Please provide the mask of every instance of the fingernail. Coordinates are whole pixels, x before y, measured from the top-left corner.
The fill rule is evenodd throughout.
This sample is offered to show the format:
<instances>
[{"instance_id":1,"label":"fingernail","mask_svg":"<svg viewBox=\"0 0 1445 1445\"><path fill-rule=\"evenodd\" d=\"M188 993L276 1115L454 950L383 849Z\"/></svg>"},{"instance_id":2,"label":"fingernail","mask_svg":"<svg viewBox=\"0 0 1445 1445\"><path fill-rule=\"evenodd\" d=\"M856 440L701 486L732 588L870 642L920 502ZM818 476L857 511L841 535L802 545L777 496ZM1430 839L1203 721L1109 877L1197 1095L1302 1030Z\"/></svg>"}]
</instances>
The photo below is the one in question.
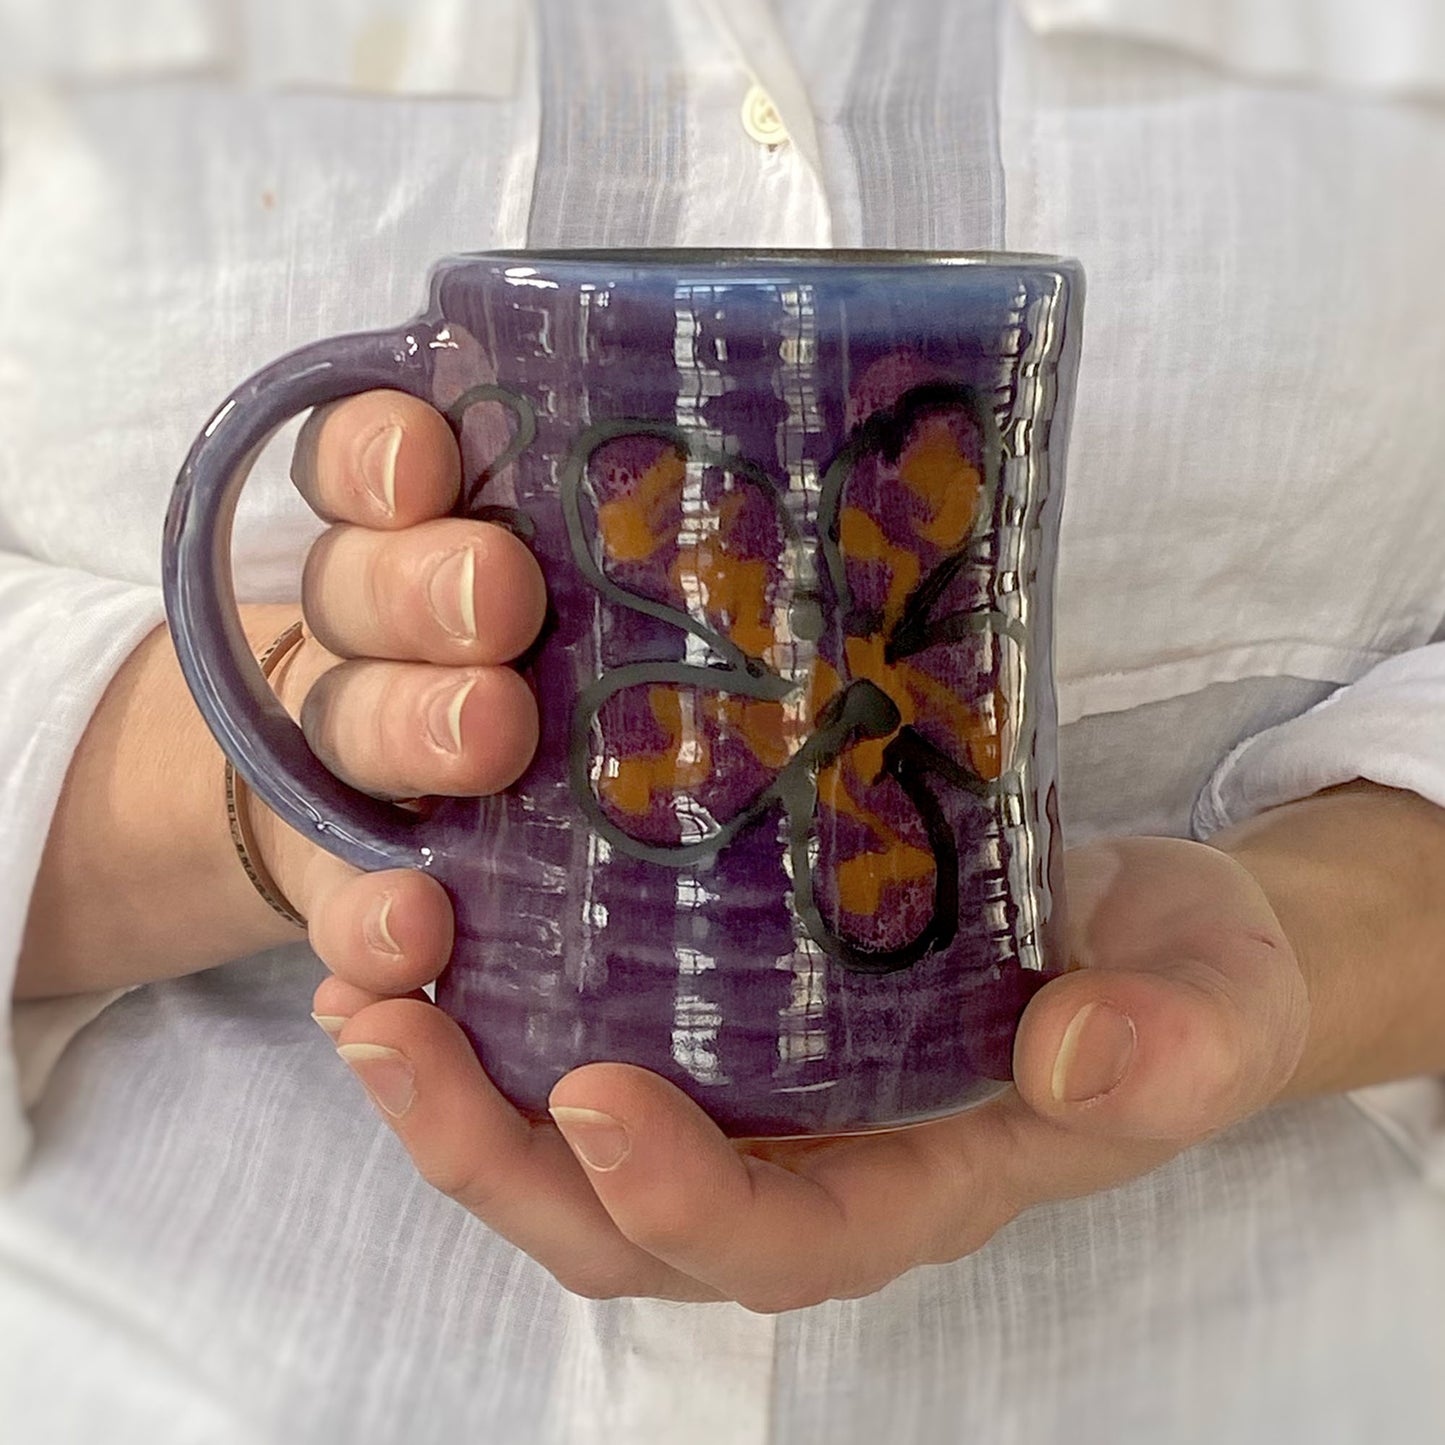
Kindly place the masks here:
<instances>
[{"instance_id":1,"label":"fingernail","mask_svg":"<svg viewBox=\"0 0 1445 1445\"><path fill-rule=\"evenodd\" d=\"M324 1015L313 1012L311 1016L315 1023L334 1041L347 1021L346 1016Z\"/></svg>"},{"instance_id":2,"label":"fingernail","mask_svg":"<svg viewBox=\"0 0 1445 1445\"><path fill-rule=\"evenodd\" d=\"M438 622L449 635L474 642L478 637L475 590L475 575L476 561L473 548L467 547L444 558L433 570L427 589L429 604Z\"/></svg>"},{"instance_id":3,"label":"fingernail","mask_svg":"<svg viewBox=\"0 0 1445 1445\"><path fill-rule=\"evenodd\" d=\"M415 1099L415 1073L412 1065L402 1052L380 1045L359 1043L339 1046L337 1052L351 1068L376 1104L390 1116L399 1118L408 1111Z\"/></svg>"},{"instance_id":4,"label":"fingernail","mask_svg":"<svg viewBox=\"0 0 1445 1445\"><path fill-rule=\"evenodd\" d=\"M368 912L362 928L367 942L376 951L399 956L403 950L390 930L389 919L394 900L391 894L387 894Z\"/></svg>"},{"instance_id":5,"label":"fingernail","mask_svg":"<svg viewBox=\"0 0 1445 1445\"><path fill-rule=\"evenodd\" d=\"M571 1148L586 1166L597 1172L610 1172L622 1164L630 1153L630 1139L625 1129L612 1117L591 1109L557 1106L548 1111Z\"/></svg>"},{"instance_id":6,"label":"fingernail","mask_svg":"<svg viewBox=\"0 0 1445 1445\"><path fill-rule=\"evenodd\" d=\"M433 699L426 711L426 724L433 744L442 751L458 756L463 750L463 740L461 726L462 712L468 697L476 686L476 678L470 678L457 687L442 690Z\"/></svg>"},{"instance_id":7,"label":"fingernail","mask_svg":"<svg viewBox=\"0 0 1445 1445\"><path fill-rule=\"evenodd\" d=\"M361 454L360 469L363 482L369 492L388 517L395 516L396 490L395 468L403 433L400 424L392 422L368 440Z\"/></svg>"},{"instance_id":8,"label":"fingernail","mask_svg":"<svg viewBox=\"0 0 1445 1445\"><path fill-rule=\"evenodd\" d=\"M1104 1096L1119 1084L1127 1071L1135 1049L1136 1035L1132 1020L1109 1005L1097 1002L1086 1005L1075 1015L1065 1032L1055 1061L1051 1084L1053 1096L1057 1102L1078 1103Z\"/></svg>"}]
</instances>

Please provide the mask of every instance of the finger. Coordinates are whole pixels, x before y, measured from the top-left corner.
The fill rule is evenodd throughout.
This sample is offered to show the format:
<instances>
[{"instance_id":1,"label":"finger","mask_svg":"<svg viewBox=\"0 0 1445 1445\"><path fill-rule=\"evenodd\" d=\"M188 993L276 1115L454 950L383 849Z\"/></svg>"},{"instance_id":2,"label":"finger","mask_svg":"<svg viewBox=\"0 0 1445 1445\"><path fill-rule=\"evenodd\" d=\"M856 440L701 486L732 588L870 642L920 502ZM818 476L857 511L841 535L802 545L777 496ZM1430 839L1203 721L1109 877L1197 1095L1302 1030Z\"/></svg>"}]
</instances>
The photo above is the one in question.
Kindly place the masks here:
<instances>
[{"instance_id":1,"label":"finger","mask_svg":"<svg viewBox=\"0 0 1445 1445\"><path fill-rule=\"evenodd\" d=\"M933 1123L860 1137L740 1144L727 1142L696 1105L661 1078L628 1065L588 1065L566 1076L551 1093L551 1109L620 1232L657 1257L755 1311L773 1313L871 1293L915 1266L950 1262L976 1250L1024 1208L1113 1186L1165 1161L1176 1149L1159 1141L1097 1140L1040 1117L1012 1089L985 1105Z\"/></svg>"},{"instance_id":2,"label":"finger","mask_svg":"<svg viewBox=\"0 0 1445 1445\"><path fill-rule=\"evenodd\" d=\"M301 890L311 944L317 955L336 976L352 986L379 996L405 995L436 979L445 967L452 951L454 925L451 903L438 880L412 869L361 873L329 855L317 854L305 871Z\"/></svg>"},{"instance_id":3,"label":"finger","mask_svg":"<svg viewBox=\"0 0 1445 1445\"><path fill-rule=\"evenodd\" d=\"M419 664L362 661L341 664L317 679L301 708L301 726L312 749L329 770L361 790L383 797L406 798L422 795L479 796L501 791L522 775L536 748L539 727L536 699L524 678L506 666L447 669Z\"/></svg>"},{"instance_id":4,"label":"finger","mask_svg":"<svg viewBox=\"0 0 1445 1445\"><path fill-rule=\"evenodd\" d=\"M1034 997L1020 1022L1013 1069L1020 1094L1039 1114L1093 1134L1190 1142L1236 1121L1272 1100L1295 1068L1309 1010L1301 971L1266 899L1231 858L1200 845L1166 840L1136 840L1098 845L1071 859L1067 892L1085 968L1051 982Z\"/></svg>"},{"instance_id":5,"label":"finger","mask_svg":"<svg viewBox=\"0 0 1445 1445\"><path fill-rule=\"evenodd\" d=\"M303 578L303 607L308 625L323 645L338 656L427 661L447 665L498 664L516 659L534 642L547 609L545 587L537 561L524 543L501 526L450 517L423 523L396 535L347 526L332 527L310 550Z\"/></svg>"},{"instance_id":6,"label":"finger","mask_svg":"<svg viewBox=\"0 0 1445 1445\"><path fill-rule=\"evenodd\" d=\"M936 1258L944 1246L940 1218L952 1222L945 1245L950 1259L977 1247L1011 1214L1010 1202L995 1186L1001 1171L971 1170L961 1150L946 1159L927 1130L906 1130L779 1151L786 1164L767 1157L767 1146L745 1152L729 1142L696 1104L664 1080L636 1067L606 1064L579 1068L561 1081L550 1096L553 1116L587 1170L593 1187L621 1232L649 1253L755 1311L771 1313L871 1293L906 1270ZM980 1114L974 1131L987 1134L987 1118Z\"/></svg>"},{"instance_id":7,"label":"finger","mask_svg":"<svg viewBox=\"0 0 1445 1445\"><path fill-rule=\"evenodd\" d=\"M627 1241L612 1223L556 1129L524 1120L488 1080L462 1030L435 1007L409 1000L390 1000L361 1010L342 1028L339 1049L413 1159L424 1178L540 1262L573 1292L593 1297L643 1295L680 1300L714 1299L718 1296Z\"/></svg>"},{"instance_id":8,"label":"finger","mask_svg":"<svg viewBox=\"0 0 1445 1445\"><path fill-rule=\"evenodd\" d=\"M294 453L291 474L296 487L322 518L395 531L447 513L456 502L460 485L460 461L457 443L443 416L419 399L395 390L377 390L314 409L300 431Z\"/></svg>"},{"instance_id":9,"label":"finger","mask_svg":"<svg viewBox=\"0 0 1445 1445\"><path fill-rule=\"evenodd\" d=\"M358 987L333 974L328 974L317 987L312 1000L312 1018L335 1044L342 1029L353 1015L387 997ZM419 989L398 996L426 1002L426 995Z\"/></svg>"}]
</instances>

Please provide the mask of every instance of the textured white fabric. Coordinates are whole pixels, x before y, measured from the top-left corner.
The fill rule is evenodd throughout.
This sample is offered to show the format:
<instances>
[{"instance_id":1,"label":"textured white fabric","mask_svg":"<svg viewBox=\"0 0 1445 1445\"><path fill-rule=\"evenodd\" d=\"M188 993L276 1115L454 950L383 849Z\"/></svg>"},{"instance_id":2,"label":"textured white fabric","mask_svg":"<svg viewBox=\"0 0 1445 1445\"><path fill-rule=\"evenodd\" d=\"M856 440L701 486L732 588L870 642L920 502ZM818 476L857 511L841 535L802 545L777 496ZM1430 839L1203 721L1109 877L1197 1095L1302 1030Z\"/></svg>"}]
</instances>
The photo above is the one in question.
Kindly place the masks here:
<instances>
[{"instance_id":1,"label":"textured white fabric","mask_svg":"<svg viewBox=\"0 0 1445 1445\"><path fill-rule=\"evenodd\" d=\"M822 184L824 172L813 113L785 39L779 29L772 7L764 0L701 0L715 30L731 43L733 65L741 67L764 92L777 111L787 143L794 147Z\"/></svg>"},{"instance_id":2,"label":"textured white fabric","mask_svg":"<svg viewBox=\"0 0 1445 1445\"><path fill-rule=\"evenodd\" d=\"M519 83L527 21L526 0L311 0L303 6L276 0L128 0L123 8L102 0L4 0L0 5L0 79L121 81L189 74L228 74L248 84L390 94L511 96Z\"/></svg>"},{"instance_id":3,"label":"textured white fabric","mask_svg":"<svg viewBox=\"0 0 1445 1445\"><path fill-rule=\"evenodd\" d=\"M273 87L334 89L385 94L426 95L512 96L517 89L527 11L520 0L310 0L303 4L279 4L272 0L244 0L242 41L247 76L256 83Z\"/></svg>"},{"instance_id":4,"label":"textured white fabric","mask_svg":"<svg viewBox=\"0 0 1445 1445\"><path fill-rule=\"evenodd\" d=\"M130 587L95 575L43 566L19 557L0 555L0 654L9 664L0 669L0 714L5 764L0 773L0 815L4 820L3 868L0 872L0 985L8 1000L33 883L67 763L115 669L163 616L159 590ZM61 1043L99 1010L105 999L81 999L41 1005L26 1030L24 1063L13 1048L0 1047L0 1183L11 1177L20 1164L27 1136L20 1108L34 1099Z\"/></svg>"},{"instance_id":5,"label":"textured white fabric","mask_svg":"<svg viewBox=\"0 0 1445 1445\"><path fill-rule=\"evenodd\" d=\"M1361 778L1387 786L1414 791L1445 808L1445 643L1423 647L1381 663L1352 686L1339 690L1301 716L1254 735L1230 752L1201 795L1195 809L1194 826L1202 837L1270 807ZM1445 538L1445 526L1436 534Z\"/></svg>"},{"instance_id":6,"label":"textured white fabric","mask_svg":"<svg viewBox=\"0 0 1445 1445\"><path fill-rule=\"evenodd\" d=\"M105 0L52 0L43 4L27 0L5 0L0 6L0 78L8 81L53 78L113 79L181 71L210 71L220 66L224 49L224 31L219 10L200 0L133 0L123 10Z\"/></svg>"},{"instance_id":7,"label":"textured white fabric","mask_svg":"<svg viewBox=\"0 0 1445 1445\"><path fill-rule=\"evenodd\" d=\"M1010 247L1079 254L1090 277L1086 333L1061 549L1057 654L1063 719L1130 707L1231 679L1282 674L1349 683L1387 656L1429 642L1445 613L1439 513L1445 417L1435 394L1445 367L1445 328L1432 324L1445 239L1445 201L1438 180L1445 165L1445 107L1392 103L1298 87L1250 85L1167 51L1056 39L1029 44L1021 26L1006 51L1002 113Z\"/></svg>"},{"instance_id":8,"label":"textured white fabric","mask_svg":"<svg viewBox=\"0 0 1445 1445\"><path fill-rule=\"evenodd\" d=\"M1205 59L1253 76L1289 82L1324 82L1344 88L1439 96L1445 93L1445 10L1434 0L1019 0L1021 9L1041 32L1127 36L1152 43L1181 47Z\"/></svg>"},{"instance_id":9,"label":"textured white fabric","mask_svg":"<svg viewBox=\"0 0 1445 1445\"><path fill-rule=\"evenodd\" d=\"M833 243L839 246L915 249L997 249L1003 244L1004 188L998 141L998 0L953 0L945 6L858 4L851 0L774 0L780 26L802 76L812 106L831 208Z\"/></svg>"},{"instance_id":10,"label":"textured white fabric","mask_svg":"<svg viewBox=\"0 0 1445 1445\"><path fill-rule=\"evenodd\" d=\"M1442 109L1248 83L1167 52L1033 31L986 0L776 0L777 48L756 57L697 0L537 4L516 11L518 65L382 84L329 52L236 46L269 1L140 0L104 32L89 1L0 3L29 24L33 78L0 94L0 798L0 987L6 994L29 889L66 763L110 674L157 617L158 535L170 481L194 429L237 378L291 345L414 311L434 256L493 245L750 243L1008 246L1079 253L1092 281L1059 594L1066 831L1188 831L1193 798L1221 759L1254 734L1217 786L1263 797L1278 743L1334 685L1394 667L1392 687L1341 691L1316 720L1372 708L1399 744L1395 782L1431 794L1445 741L1424 728L1404 747L1409 690L1431 686L1445 587L1440 561L1442 428L1426 382L1445 362L1434 272L1445 228L1426 176L1445 135ZM584 1302L422 1184L305 1014L319 966L298 949L129 993L73 1038L36 1104L32 1163L0 1203L0 1438L42 1442L607 1442L1100 1442L1436 1442L1445 1432L1436 1348L1445 1278L1445 1202L1425 1176L1445 1118L1429 1088L1275 1111L1120 1191L1029 1215L973 1260L908 1276L876 1298L767 1320L730 1308ZM257 467L237 534L238 577L248 598L288 597L314 524L285 482L284 439ZM754 75L813 112L821 171L793 144L764 151L741 130L738 107ZM0 1053L2 1168L21 1150L14 1057ZM28 1062L47 1066L76 1021L31 1017ZM334 11L364 29L387 4ZM83 17L79 45L52 20ZM202 36L196 16L238 16ZM47 63L67 84L32 83Z\"/></svg>"}]
</instances>

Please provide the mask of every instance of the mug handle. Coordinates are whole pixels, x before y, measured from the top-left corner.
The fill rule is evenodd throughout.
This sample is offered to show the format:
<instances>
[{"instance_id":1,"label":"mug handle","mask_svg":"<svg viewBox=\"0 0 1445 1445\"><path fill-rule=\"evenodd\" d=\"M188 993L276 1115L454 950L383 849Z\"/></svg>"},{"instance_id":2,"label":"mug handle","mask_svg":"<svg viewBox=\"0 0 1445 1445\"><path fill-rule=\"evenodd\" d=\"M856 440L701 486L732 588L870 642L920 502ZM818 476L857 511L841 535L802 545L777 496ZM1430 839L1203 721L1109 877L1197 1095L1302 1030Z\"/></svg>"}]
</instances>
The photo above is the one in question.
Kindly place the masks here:
<instances>
[{"instance_id":1,"label":"mug handle","mask_svg":"<svg viewBox=\"0 0 1445 1445\"><path fill-rule=\"evenodd\" d=\"M165 527L163 576L166 611L182 673L220 746L250 788L291 827L330 852L363 869L430 868L434 853L422 842L416 815L372 798L343 783L318 760L266 681L240 624L231 563L232 524L239 495L257 455L276 430L304 410L375 388L398 389L429 401L426 328L416 325L400 330L337 337L302 348L274 362L237 387L219 407L193 445L175 484Z\"/></svg>"}]
</instances>

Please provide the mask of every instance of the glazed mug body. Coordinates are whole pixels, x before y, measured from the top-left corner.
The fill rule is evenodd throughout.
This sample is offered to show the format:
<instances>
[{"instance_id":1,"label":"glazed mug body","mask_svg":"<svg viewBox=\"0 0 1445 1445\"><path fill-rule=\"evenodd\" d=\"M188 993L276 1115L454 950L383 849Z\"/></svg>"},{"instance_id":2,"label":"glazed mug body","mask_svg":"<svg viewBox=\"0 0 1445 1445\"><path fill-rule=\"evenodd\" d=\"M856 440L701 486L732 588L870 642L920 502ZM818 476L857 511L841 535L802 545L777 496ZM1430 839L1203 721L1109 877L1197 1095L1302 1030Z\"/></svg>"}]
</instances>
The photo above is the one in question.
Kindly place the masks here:
<instances>
[{"instance_id":1,"label":"glazed mug body","mask_svg":"<svg viewBox=\"0 0 1445 1445\"><path fill-rule=\"evenodd\" d=\"M462 1025L492 1079L522 1110L538 1114L561 1074L592 1060L629 1061L671 1078L735 1136L811 1135L892 1127L952 1112L988 1098L1007 1082L1016 1021L1035 990L1065 966L1051 622L1064 456L1079 346L1082 279L1075 263L1047 258L870 253L589 252L463 256L435 268L426 312L401 328L318 343L252 377L213 416L181 473L167 528L166 597L181 663L203 712L246 782L290 823L359 867L426 867L446 886L456 908L456 948L436 998ZM539 698L540 745L523 779L493 798L440 800L420 816L354 793L324 771L268 692L240 634L228 575L229 518L249 460L275 427L301 409L380 386L422 396L448 416L461 444L464 513L516 531L536 553L549 586L549 619L521 666Z\"/></svg>"}]
</instances>

